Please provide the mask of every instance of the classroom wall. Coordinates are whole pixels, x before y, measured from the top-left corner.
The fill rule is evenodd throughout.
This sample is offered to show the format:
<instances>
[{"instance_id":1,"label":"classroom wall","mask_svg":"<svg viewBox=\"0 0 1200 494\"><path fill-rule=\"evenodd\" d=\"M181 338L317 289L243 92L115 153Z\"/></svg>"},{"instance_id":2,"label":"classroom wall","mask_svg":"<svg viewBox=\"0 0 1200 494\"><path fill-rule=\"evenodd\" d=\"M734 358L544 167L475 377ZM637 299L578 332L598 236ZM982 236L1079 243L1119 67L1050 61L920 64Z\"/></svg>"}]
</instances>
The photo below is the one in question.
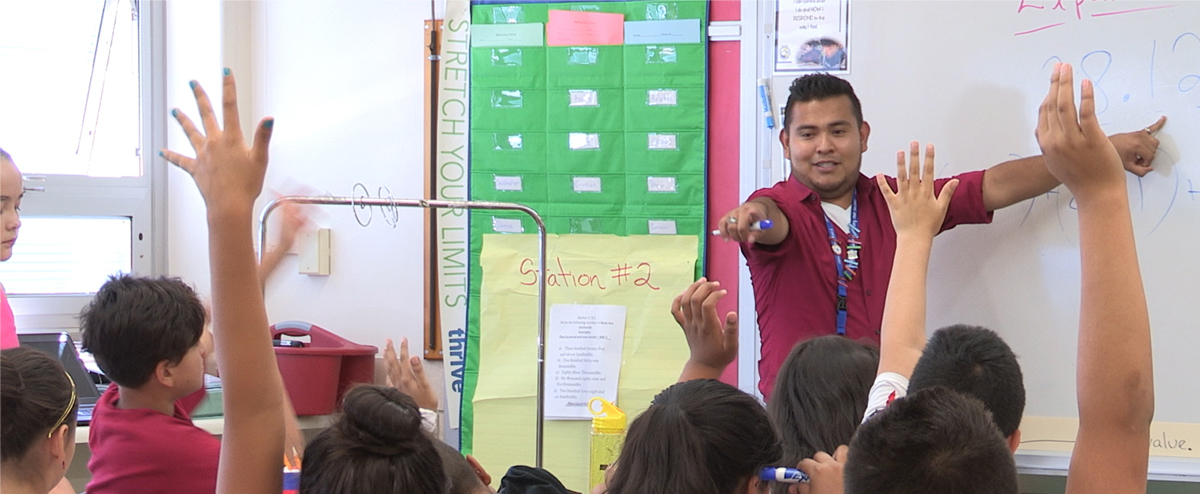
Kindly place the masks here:
<instances>
[{"instance_id":1,"label":"classroom wall","mask_svg":"<svg viewBox=\"0 0 1200 494\"><path fill-rule=\"evenodd\" d=\"M356 183L362 183L376 196L378 187L388 187L395 198L422 198L423 171L423 20L429 16L429 2L353 1L228 2L168 2L168 103L194 115L195 107L186 81L197 78L207 89L219 88L221 66L231 66L238 80L243 125L248 128L265 114L276 117L266 187L283 193L348 196ZM418 353L422 343L423 273L417 260L423 250L421 210L400 210L395 229L387 224L377 209L368 228L359 225L349 207L327 207L309 211L312 226L332 230L331 276L298 275L297 257L287 256L267 286L266 299L269 321L304 320L336 332L355 342L383 346L385 338L408 337ZM186 173L173 169L169 176L169 273L186 279L206 294L209 289L207 234L202 201ZM180 150L190 149L181 131L172 126L168 146ZM426 367L433 384L441 390L441 362L427 360Z\"/></svg>"}]
</instances>

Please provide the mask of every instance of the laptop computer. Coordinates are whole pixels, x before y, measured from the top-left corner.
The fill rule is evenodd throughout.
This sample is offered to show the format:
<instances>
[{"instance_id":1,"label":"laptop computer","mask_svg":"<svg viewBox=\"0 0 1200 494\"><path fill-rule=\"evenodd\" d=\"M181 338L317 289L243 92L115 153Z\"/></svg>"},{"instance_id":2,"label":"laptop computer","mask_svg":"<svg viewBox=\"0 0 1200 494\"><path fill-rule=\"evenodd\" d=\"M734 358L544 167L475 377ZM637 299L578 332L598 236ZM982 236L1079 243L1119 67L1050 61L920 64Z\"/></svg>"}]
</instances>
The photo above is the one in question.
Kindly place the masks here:
<instances>
[{"instance_id":1,"label":"laptop computer","mask_svg":"<svg viewBox=\"0 0 1200 494\"><path fill-rule=\"evenodd\" d=\"M30 334L18 334L18 339L21 345L31 347L49 354L58 358L74 382L76 387L78 406L77 422L79 426L89 425L95 405L101 394L92 377L81 362L76 346L68 334L64 333Z\"/></svg>"}]
</instances>

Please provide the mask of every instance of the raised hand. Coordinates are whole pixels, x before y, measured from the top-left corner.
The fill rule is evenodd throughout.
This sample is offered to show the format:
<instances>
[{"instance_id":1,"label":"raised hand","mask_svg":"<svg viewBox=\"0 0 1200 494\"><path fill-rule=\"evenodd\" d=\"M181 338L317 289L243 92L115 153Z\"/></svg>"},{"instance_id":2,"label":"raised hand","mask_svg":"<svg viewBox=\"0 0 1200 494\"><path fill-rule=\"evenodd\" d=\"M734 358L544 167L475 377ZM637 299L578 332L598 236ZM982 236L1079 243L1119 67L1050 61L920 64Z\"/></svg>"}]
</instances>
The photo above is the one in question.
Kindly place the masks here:
<instances>
[{"instance_id":1,"label":"raised hand","mask_svg":"<svg viewBox=\"0 0 1200 494\"><path fill-rule=\"evenodd\" d=\"M267 164L267 151L273 120L265 119L259 124L253 147L248 147L244 140L238 119L235 82L228 68L224 78L223 110L225 129L219 128L208 95L193 80L192 85L204 130L202 134L189 118L177 109L171 111L183 128L196 154L194 159L165 149L159 154L191 175L205 201L208 223L210 272L212 276L213 320L215 348L224 391L225 426L217 478L217 493L260 493L279 492L285 440L285 394L267 329L267 318L257 275L252 234L253 205L261 191Z\"/></svg>"},{"instance_id":2,"label":"raised hand","mask_svg":"<svg viewBox=\"0 0 1200 494\"><path fill-rule=\"evenodd\" d=\"M1090 195L1103 189L1114 190L1118 188L1124 190L1125 178L1122 172L1121 159L1112 143L1104 134L1097 120L1094 107L1094 91L1091 81L1085 79L1081 85L1080 106L1078 112L1075 107L1072 69L1069 64L1057 64L1052 74L1050 89L1039 110L1039 118L1036 136L1043 153L1048 170L1076 196L1077 201L1089 199Z\"/></svg>"},{"instance_id":3,"label":"raised hand","mask_svg":"<svg viewBox=\"0 0 1200 494\"><path fill-rule=\"evenodd\" d=\"M387 339L384 358L384 362L387 375L387 384L411 396L419 407L435 411L438 407L437 395L429 383L424 371L421 359L415 356L410 357L407 338L402 338L400 346L400 354L398 359L392 340Z\"/></svg>"},{"instance_id":4,"label":"raised hand","mask_svg":"<svg viewBox=\"0 0 1200 494\"><path fill-rule=\"evenodd\" d=\"M230 210L251 210L255 201L261 192L268 159L268 146L274 122L269 116L261 120L256 129L253 146L248 147L244 139L238 116L235 79L229 69L225 69L223 84L223 112L224 130L218 125L212 105L206 92L195 80L191 82L204 131L200 131L189 117L177 108L171 112L181 125L195 152L195 157L191 158L170 150L163 150L159 153L168 161L185 170L193 177L208 208L210 214Z\"/></svg>"},{"instance_id":5,"label":"raised hand","mask_svg":"<svg viewBox=\"0 0 1200 494\"><path fill-rule=\"evenodd\" d=\"M894 226L898 234L911 233L926 235L930 238L937 234L942 224L952 196L958 184L958 179L948 181L939 195L935 195L934 164L935 147L931 144L926 145L923 170L920 161L919 143L914 141L910 144L909 163L906 168L904 151L897 151L897 191L893 191L882 174L875 177L887 202Z\"/></svg>"},{"instance_id":6,"label":"raised hand","mask_svg":"<svg viewBox=\"0 0 1200 494\"><path fill-rule=\"evenodd\" d=\"M736 358L738 349L738 327L737 314L731 311L722 319L718 314L716 308L717 302L727 294L726 290L720 288L720 282L711 282L702 277L673 299L671 312L676 321L684 331L690 350L690 358L679 381L704 378L718 378L725 368Z\"/></svg>"}]
</instances>

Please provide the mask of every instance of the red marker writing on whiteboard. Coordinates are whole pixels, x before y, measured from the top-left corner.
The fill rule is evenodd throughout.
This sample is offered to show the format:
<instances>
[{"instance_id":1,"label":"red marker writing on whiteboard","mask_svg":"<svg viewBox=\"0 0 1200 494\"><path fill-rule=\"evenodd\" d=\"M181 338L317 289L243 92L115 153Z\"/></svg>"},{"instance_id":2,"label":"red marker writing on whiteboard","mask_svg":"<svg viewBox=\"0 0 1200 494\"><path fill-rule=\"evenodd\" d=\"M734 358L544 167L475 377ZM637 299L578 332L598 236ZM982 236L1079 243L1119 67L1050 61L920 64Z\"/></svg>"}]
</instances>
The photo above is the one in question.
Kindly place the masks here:
<instances>
[{"instance_id":1,"label":"red marker writing on whiteboard","mask_svg":"<svg viewBox=\"0 0 1200 494\"><path fill-rule=\"evenodd\" d=\"M749 229L752 231L757 231L766 230L772 228L773 222L768 219L764 219L751 223ZM720 236L720 229L715 229L710 233L714 236Z\"/></svg>"}]
</instances>

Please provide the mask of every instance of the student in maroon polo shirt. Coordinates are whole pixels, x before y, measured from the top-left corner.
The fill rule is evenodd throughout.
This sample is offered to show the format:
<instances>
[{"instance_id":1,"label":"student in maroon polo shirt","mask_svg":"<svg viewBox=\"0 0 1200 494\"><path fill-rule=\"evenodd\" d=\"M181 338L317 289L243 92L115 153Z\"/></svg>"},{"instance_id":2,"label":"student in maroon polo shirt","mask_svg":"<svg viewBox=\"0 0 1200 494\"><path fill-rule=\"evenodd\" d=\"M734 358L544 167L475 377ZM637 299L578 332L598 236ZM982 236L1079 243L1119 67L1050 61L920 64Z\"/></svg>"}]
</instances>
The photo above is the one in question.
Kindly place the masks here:
<instances>
[{"instance_id":1,"label":"student in maroon polo shirt","mask_svg":"<svg viewBox=\"0 0 1200 494\"><path fill-rule=\"evenodd\" d=\"M755 192L748 201L719 218L718 227L723 238L739 241L750 268L761 336L760 389L768 400L781 362L796 343L831 333L878 343L882 312L896 244L896 234L878 184L860 173L862 153L866 150L871 126L863 120L860 102L848 81L826 74L810 74L792 82L779 140L792 167L791 178ZM937 180L937 191L952 177L960 181L940 231L962 224L991 222L991 212L1049 191L1060 184L1047 170L1041 155L1002 163L989 168ZM1159 142L1152 134L1165 124L1164 116L1145 130L1109 136L1123 160L1125 169L1140 176L1148 172ZM771 220L774 226L760 231L749 228L758 220Z\"/></svg>"}]
</instances>

